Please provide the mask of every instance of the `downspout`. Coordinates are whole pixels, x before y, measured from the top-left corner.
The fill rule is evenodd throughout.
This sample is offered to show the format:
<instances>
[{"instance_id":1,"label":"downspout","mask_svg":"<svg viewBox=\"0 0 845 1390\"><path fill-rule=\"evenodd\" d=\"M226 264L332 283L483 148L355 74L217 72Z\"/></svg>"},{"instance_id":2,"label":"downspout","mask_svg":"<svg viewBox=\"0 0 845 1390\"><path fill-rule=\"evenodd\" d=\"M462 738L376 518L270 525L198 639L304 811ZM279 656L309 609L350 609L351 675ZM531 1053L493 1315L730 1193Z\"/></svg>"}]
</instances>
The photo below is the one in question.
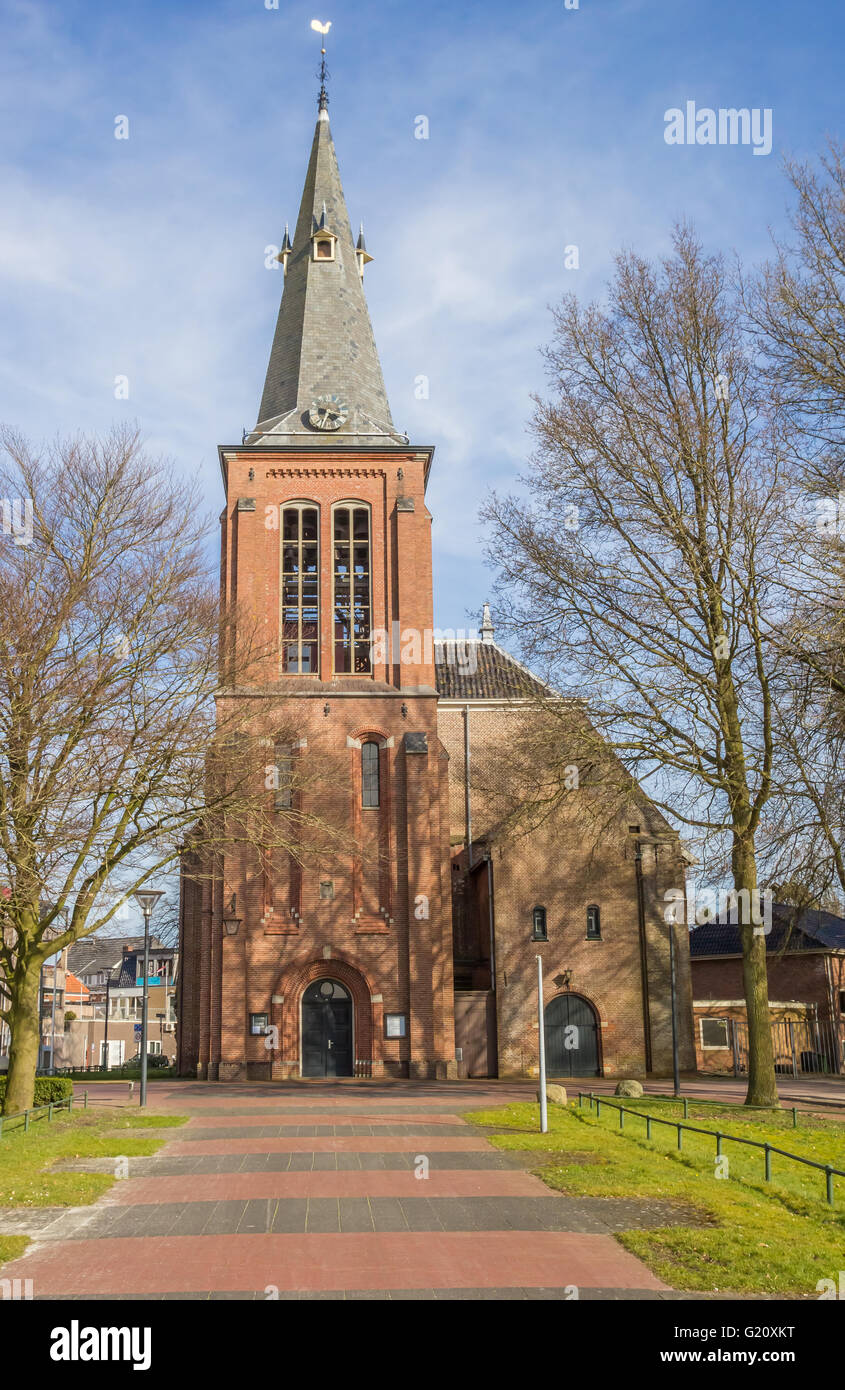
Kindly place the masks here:
<instances>
[{"instance_id":1,"label":"downspout","mask_svg":"<svg viewBox=\"0 0 845 1390\"><path fill-rule=\"evenodd\" d=\"M470 786L470 744L469 703L464 705L464 746L465 766L464 770L465 778L465 812L466 840L468 860L468 869L471 870L473 866L471 807Z\"/></svg>"},{"instance_id":2,"label":"downspout","mask_svg":"<svg viewBox=\"0 0 845 1390\"><path fill-rule=\"evenodd\" d=\"M489 850L486 856L487 864L489 927L490 970L491 984L491 991L496 992L495 932L495 926L493 890L492 855Z\"/></svg>"},{"instance_id":3,"label":"downspout","mask_svg":"<svg viewBox=\"0 0 845 1390\"><path fill-rule=\"evenodd\" d=\"M635 844L635 862L639 932L643 1019L645 1051L646 1071L651 1073L653 1061L652 1050L647 947L643 877L642 872L642 848L641 843L638 839Z\"/></svg>"}]
</instances>

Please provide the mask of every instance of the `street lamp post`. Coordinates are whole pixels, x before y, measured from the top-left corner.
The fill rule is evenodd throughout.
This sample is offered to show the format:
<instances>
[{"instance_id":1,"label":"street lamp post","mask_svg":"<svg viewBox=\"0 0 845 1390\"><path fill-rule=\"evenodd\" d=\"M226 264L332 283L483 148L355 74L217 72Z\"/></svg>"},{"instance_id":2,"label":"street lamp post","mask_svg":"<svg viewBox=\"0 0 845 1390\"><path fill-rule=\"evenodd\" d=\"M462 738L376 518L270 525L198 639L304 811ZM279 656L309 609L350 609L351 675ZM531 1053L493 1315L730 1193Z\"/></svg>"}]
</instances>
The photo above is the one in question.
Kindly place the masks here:
<instances>
[{"instance_id":1,"label":"street lamp post","mask_svg":"<svg viewBox=\"0 0 845 1390\"><path fill-rule=\"evenodd\" d=\"M540 1131L544 1133L548 1132L547 1100L546 1087L546 1064L544 1018L543 977L542 957L537 954L538 998L538 1026L539 1062L540 1118Z\"/></svg>"},{"instance_id":2,"label":"street lamp post","mask_svg":"<svg viewBox=\"0 0 845 1390\"><path fill-rule=\"evenodd\" d=\"M157 901L163 894L162 890L139 889L133 894L142 911L144 918L144 945L143 968L141 1063L140 1096L139 1104L142 1108L146 1106L147 1098L148 998L149 976L149 924L153 909Z\"/></svg>"},{"instance_id":3,"label":"street lamp post","mask_svg":"<svg viewBox=\"0 0 845 1390\"><path fill-rule=\"evenodd\" d=\"M668 924L670 953L670 988L672 1039L673 1071L673 1088L675 1097L680 1097L679 1056L679 1048L677 1018L676 952L675 927L674 921Z\"/></svg>"}]
</instances>

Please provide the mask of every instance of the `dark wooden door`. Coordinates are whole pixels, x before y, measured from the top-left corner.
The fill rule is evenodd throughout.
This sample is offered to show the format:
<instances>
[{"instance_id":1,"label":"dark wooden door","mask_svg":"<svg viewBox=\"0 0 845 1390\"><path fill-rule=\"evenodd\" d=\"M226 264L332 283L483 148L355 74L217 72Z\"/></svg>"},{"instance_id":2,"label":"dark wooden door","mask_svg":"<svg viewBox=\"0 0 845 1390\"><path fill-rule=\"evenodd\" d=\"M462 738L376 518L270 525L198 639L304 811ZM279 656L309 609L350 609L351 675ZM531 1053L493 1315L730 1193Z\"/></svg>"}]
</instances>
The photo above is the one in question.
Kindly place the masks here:
<instances>
[{"instance_id":1,"label":"dark wooden door","mask_svg":"<svg viewBox=\"0 0 845 1390\"><path fill-rule=\"evenodd\" d=\"M353 1075L352 1020L352 1002L346 990L336 981L320 980L310 986L303 997L302 1008L302 1075L306 1077L344 1077Z\"/></svg>"},{"instance_id":2,"label":"dark wooden door","mask_svg":"<svg viewBox=\"0 0 845 1390\"><path fill-rule=\"evenodd\" d=\"M599 1075L598 1024L595 1012L591 1004L579 995L563 994L550 1001L544 1012L547 1074L550 1078Z\"/></svg>"}]
</instances>

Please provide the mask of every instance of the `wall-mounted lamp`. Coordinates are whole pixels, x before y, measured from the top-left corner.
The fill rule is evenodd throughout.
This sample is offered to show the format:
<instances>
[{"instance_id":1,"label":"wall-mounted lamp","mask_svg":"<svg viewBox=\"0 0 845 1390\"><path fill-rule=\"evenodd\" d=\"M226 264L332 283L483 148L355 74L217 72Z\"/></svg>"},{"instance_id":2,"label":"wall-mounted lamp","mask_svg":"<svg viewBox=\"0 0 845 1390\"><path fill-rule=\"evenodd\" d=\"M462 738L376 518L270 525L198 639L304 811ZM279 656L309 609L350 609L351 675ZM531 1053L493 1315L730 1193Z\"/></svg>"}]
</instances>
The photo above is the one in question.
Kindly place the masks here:
<instances>
[{"instance_id":1,"label":"wall-mounted lamp","mask_svg":"<svg viewBox=\"0 0 845 1390\"><path fill-rule=\"evenodd\" d=\"M329 702L324 705L323 711L324 717L328 717L330 713L331 708Z\"/></svg>"},{"instance_id":2,"label":"wall-mounted lamp","mask_svg":"<svg viewBox=\"0 0 845 1390\"><path fill-rule=\"evenodd\" d=\"M408 707L404 702L401 706L401 714L403 718L408 718Z\"/></svg>"},{"instance_id":3,"label":"wall-mounted lamp","mask_svg":"<svg viewBox=\"0 0 845 1390\"><path fill-rule=\"evenodd\" d=\"M571 970L567 970L553 977L553 982L559 989L568 988L571 980Z\"/></svg>"},{"instance_id":4,"label":"wall-mounted lamp","mask_svg":"<svg viewBox=\"0 0 845 1390\"><path fill-rule=\"evenodd\" d=\"M233 936L237 935L242 919L237 917L223 917L223 924L224 934L228 936Z\"/></svg>"}]
</instances>

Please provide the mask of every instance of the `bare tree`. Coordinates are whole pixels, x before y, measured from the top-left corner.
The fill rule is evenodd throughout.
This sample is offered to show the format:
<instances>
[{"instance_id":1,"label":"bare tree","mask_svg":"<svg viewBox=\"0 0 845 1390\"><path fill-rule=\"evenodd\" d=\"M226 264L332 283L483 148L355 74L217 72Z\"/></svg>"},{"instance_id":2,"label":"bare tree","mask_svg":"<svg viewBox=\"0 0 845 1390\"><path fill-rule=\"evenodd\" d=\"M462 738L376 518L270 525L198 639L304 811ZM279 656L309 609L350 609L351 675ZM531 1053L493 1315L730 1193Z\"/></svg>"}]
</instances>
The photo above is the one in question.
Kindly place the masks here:
<instances>
[{"instance_id":1,"label":"bare tree","mask_svg":"<svg viewBox=\"0 0 845 1390\"><path fill-rule=\"evenodd\" d=\"M39 975L44 959L111 921L133 891L176 862L187 835L194 850L219 851L223 845L247 843L299 853L306 819L312 843L337 843L334 827L277 805L265 773L274 753L266 745L293 739L284 700L263 705L261 731L251 723L247 702L224 698L215 717L221 632L216 583L211 579L204 544L208 530L195 486L175 479L167 465L146 456L135 433L118 431L102 441L74 438L37 453L11 432L3 436L0 481L7 533L0 538L0 1014L11 1027L10 1067L4 1105L9 1113L31 1106L39 1042ZM261 646L240 618L237 663L230 656L227 680L242 687L263 658ZM308 776L318 775L318 759L313 759Z\"/></svg>"},{"instance_id":2,"label":"bare tree","mask_svg":"<svg viewBox=\"0 0 845 1390\"><path fill-rule=\"evenodd\" d=\"M767 639L766 614L777 601L780 548L790 515L782 475L787 442L782 417L772 408L744 324L741 302L718 258L705 255L689 229L675 233L673 254L656 267L634 254L620 255L604 308L567 298L555 313L555 338L546 355L554 394L537 402L534 427L539 443L520 497L493 498L486 508L499 593L527 656L543 662L561 692L586 698L592 722L669 817L704 838L727 841L732 885L742 909L743 976L749 1027L749 1104L777 1105L767 990L765 934L758 903L756 844L761 818L773 791L774 738L771 688L778 658Z\"/></svg>"},{"instance_id":3,"label":"bare tree","mask_svg":"<svg viewBox=\"0 0 845 1390\"><path fill-rule=\"evenodd\" d=\"M788 596L783 615L774 632L784 657L783 682L776 699L781 792L779 813L763 834L774 874L800 878L806 892L816 898L845 893L845 785L841 773L845 738L845 148L832 140L818 164L787 160L786 171L795 198L790 209L792 237L775 245L775 257L743 291L753 331L765 356L771 385L791 423L795 445L796 504L793 531L783 557L782 583Z\"/></svg>"}]
</instances>

